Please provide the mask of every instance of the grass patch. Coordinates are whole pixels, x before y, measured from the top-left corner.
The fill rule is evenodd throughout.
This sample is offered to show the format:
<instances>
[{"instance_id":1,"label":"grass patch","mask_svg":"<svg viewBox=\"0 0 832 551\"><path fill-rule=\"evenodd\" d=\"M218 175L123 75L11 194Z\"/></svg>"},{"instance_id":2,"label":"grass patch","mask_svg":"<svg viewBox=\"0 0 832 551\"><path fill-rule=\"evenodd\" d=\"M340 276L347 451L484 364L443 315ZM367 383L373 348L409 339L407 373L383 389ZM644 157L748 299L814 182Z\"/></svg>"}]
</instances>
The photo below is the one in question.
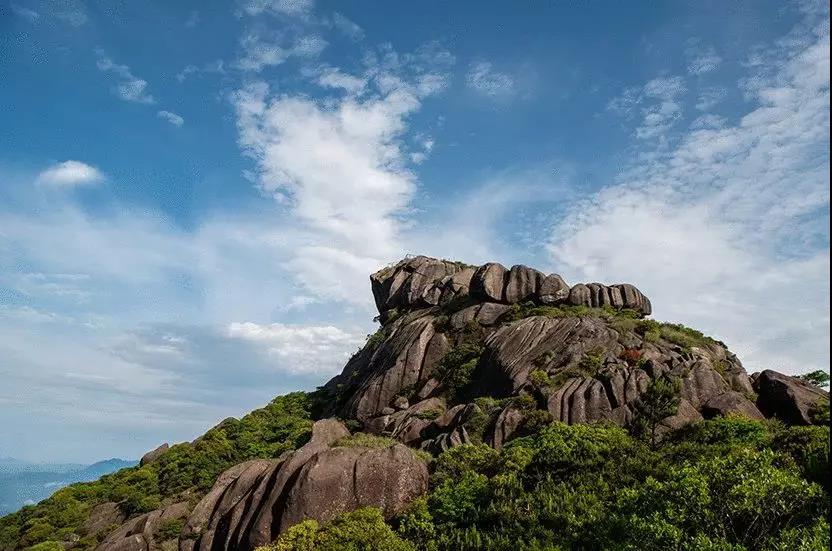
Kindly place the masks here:
<instances>
[{"instance_id":1,"label":"grass patch","mask_svg":"<svg viewBox=\"0 0 832 551\"><path fill-rule=\"evenodd\" d=\"M342 438L335 442L334 447L341 447L354 448L358 447L365 448L386 448L393 445L397 442L391 438L359 432L346 437Z\"/></svg>"},{"instance_id":2,"label":"grass patch","mask_svg":"<svg viewBox=\"0 0 832 551\"><path fill-rule=\"evenodd\" d=\"M421 411L415 414L418 419L430 421L434 420L441 416L445 411L438 409L429 409L427 410Z\"/></svg>"},{"instance_id":3,"label":"grass patch","mask_svg":"<svg viewBox=\"0 0 832 551\"><path fill-rule=\"evenodd\" d=\"M542 306L530 301L512 305L500 318L500 323L509 323L517 320L535 316L539 316L551 318L582 317L596 317L611 320L640 320L643 316L639 313L630 309L617 309L607 306L596 308L581 306L562 305L558 306Z\"/></svg>"}]
</instances>

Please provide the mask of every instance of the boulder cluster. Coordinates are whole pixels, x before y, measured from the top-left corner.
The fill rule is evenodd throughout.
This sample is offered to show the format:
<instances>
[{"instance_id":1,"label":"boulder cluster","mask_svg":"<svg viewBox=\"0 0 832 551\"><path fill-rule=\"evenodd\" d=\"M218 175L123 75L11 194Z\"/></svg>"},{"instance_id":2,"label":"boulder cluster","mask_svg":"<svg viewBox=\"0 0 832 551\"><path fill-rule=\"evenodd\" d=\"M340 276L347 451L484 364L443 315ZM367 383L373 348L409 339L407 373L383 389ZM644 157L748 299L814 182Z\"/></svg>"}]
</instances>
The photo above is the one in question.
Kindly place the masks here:
<instances>
[{"instance_id":1,"label":"boulder cluster","mask_svg":"<svg viewBox=\"0 0 832 551\"><path fill-rule=\"evenodd\" d=\"M413 448L436 454L461 444L484 442L498 449L522 432L525 424L540 418L571 423L610 422L625 426L633 421L639 402L654 380L667 377L678 384L678 412L660 421L662 434L707 417L739 415L754 419L776 417L790 424L811 424L818 401L829 397L826 391L772 370L749 376L738 359L725 345L688 329L643 319L652 313L651 301L633 285L589 283L569 286L562 277L519 265L508 268L492 262L478 267L418 255L381 270L370 277L381 327L318 394L320 407L309 443L278 458L246 461L222 473L210 491L193 507L181 502L126 521L106 538L97 551L150 551L157 548L154 535L165 521L180 520L184 527L178 540L179 551L251 550L271 542L293 524L309 518L324 522L359 507L376 506L389 518L427 490L428 470ZM351 421L360 431L388 437L394 443L380 447L342 444L351 433L334 417ZM112 503L97 507L89 522L101 524L124 521ZM166 445L142 457L142 464L154 461L168 449Z\"/></svg>"},{"instance_id":2,"label":"boulder cluster","mask_svg":"<svg viewBox=\"0 0 832 551\"><path fill-rule=\"evenodd\" d=\"M376 304L383 321L391 310L409 310L441 305L461 297L470 296L476 300L501 304L513 304L531 301L547 305L564 304L597 308L608 306L617 309L631 309L643 315L650 315L652 311L650 300L631 284L606 285L598 283L576 284L571 288L559 274L546 274L524 265L515 265L509 269L498 263L487 263L478 267L456 262L420 256L414 256L371 275L372 290Z\"/></svg>"}]
</instances>

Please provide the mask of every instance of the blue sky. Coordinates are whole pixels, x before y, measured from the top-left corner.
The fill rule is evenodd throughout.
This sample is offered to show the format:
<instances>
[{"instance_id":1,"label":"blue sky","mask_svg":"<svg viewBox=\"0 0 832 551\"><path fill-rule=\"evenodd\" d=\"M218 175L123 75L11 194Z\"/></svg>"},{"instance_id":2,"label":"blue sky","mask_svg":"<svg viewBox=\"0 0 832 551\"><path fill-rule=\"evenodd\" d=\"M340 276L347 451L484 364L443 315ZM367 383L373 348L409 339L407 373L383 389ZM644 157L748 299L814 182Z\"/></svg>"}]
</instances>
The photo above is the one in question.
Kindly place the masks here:
<instances>
[{"instance_id":1,"label":"blue sky","mask_svg":"<svg viewBox=\"0 0 832 551\"><path fill-rule=\"evenodd\" d=\"M569 281L634 282L652 299L656 318L688 323L727 342L751 372L770 367L793 373L829 368L829 13L824 2L568 3L427 2L422 3L249 0L218 2L4 1L0 5L0 378L0 454L38 461L91 461L110 456L135 457L162 442L189 440L223 417L242 414L284 391L313 388L335 374L374 326L368 273L411 252L475 262L525 263L563 275Z\"/></svg>"}]
</instances>

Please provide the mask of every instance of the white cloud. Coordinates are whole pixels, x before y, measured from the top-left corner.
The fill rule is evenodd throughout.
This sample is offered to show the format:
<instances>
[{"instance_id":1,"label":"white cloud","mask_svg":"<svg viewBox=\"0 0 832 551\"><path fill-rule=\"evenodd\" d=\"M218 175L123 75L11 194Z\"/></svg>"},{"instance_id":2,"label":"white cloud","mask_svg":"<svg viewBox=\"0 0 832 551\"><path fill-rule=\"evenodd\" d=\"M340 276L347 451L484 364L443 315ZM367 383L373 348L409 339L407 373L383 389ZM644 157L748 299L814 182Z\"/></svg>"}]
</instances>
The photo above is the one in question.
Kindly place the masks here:
<instances>
[{"instance_id":1,"label":"white cloud","mask_svg":"<svg viewBox=\"0 0 832 551\"><path fill-rule=\"evenodd\" d=\"M42 171L36 178L36 183L50 185L60 187L72 187L93 184L102 181L104 178L103 174L95 167L76 160L67 160Z\"/></svg>"},{"instance_id":2,"label":"white cloud","mask_svg":"<svg viewBox=\"0 0 832 551\"><path fill-rule=\"evenodd\" d=\"M495 70L490 62L482 61L471 64L466 77L466 83L468 87L479 93L492 97L507 97L513 95L515 91L515 81L510 75Z\"/></svg>"},{"instance_id":3,"label":"white cloud","mask_svg":"<svg viewBox=\"0 0 832 551\"><path fill-rule=\"evenodd\" d=\"M247 71L258 72L267 67L281 65L292 57L307 58L315 58L327 46L327 42L319 36L315 35L303 36L290 46L283 46L279 37L264 39L259 33L251 33L243 36L241 43L245 55L237 61L237 66L241 69Z\"/></svg>"},{"instance_id":4,"label":"white cloud","mask_svg":"<svg viewBox=\"0 0 832 551\"><path fill-rule=\"evenodd\" d=\"M365 339L364 335L348 333L334 326L309 326L282 324L277 323L265 325L248 322L230 324L227 329L227 335L232 338L254 342L264 347L269 357L274 359L286 372L298 374L317 374L331 376L339 372L350 355L364 344Z\"/></svg>"},{"instance_id":5,"label":"white cloud","mask_svg":"<svg viewBox=\"0 0 832 551\"><path fill-rule=\"evenodd\" d=\"M773 368L794 372L828 368L829 298L828 208L829 201L829 26L819 25L813 41L788 41L767 56L768 64L755 66L754 84L749 93L756 106L733 125L715 117L701 117L691 129L657 148L638 151L638 161L621 175L618 184L604 189L590 200L574 207L569 216L558 224L549 247L555 268L578 280L632 280L652 298L657 317L684 322L725 340L751 370ZM660 102L673 101L684 88L682 81L657 86L655 80L650 86Z\"/></svg>"},{"instance_id":6,"label":"white cloud","mask_svg":"<svg viewBox=\"0 0 832 551\"><path fill-rule=\"evenodd\" d=\"M157 112L157 115L176 127L181 127L184 123L184 119L179 115L175 113L168 111L162 110Z\"/></svg>"},{"instance_id":7,"label":"white cloud","mask_svg":"<svg viewBox=\"0 0 832 551\"><path fill-rule=\"evenodd\" d=\"M113 90L114 93L123 100L138 103L151 104L155 103L155 99L146 91L148 83L144 79L134 76L128 66L114 63L111 59L99 51L99 57L97 64L99 70L113 73L118 78L118 82Z\"/></svg>"},{"instance_id":8,"label":"white cloud","mask_svg":"<svg viewBox=\"0 0 832 551\"><path fill-rule=\"evenodd\" d=\"M722 58L718 55L713 47L703 49L693 48L688 50L689 61L688 72L693 75L700 75L711 72L717 69L722 62Z\"/></svg>"},{"instance_id":9,"label":"white cloud","mask_svg":"<svg viewBox=\"0 0 832 551\"><path fill-rule=\"evenodd\" d=\"M176 79L180 82L184 82L191 74L225 74L225 64L222 59L218 59L211 62L207 62L200 67L192 64L187 65L176 75Z\"/></svg>"},{"instance_id":10,"label":"white cloud","mask_svg":"<svg viewBox=\"0 0 832 551\"><path fill-rule=\"evenodd\" d=\"M442 88L444 75L428 71L441 53L421 51L409 56L400 56L391 51L384 51L382 57L369 57L365 79L369 89L362 95L316 101L305 96L271 95L266 83L252 84L234 94L241 146L257 163L258 186L288 208L298 224L291 258L287 263L300 283L313 294L366 306L368 298L353 291L366 285L367 274L401 254L398 239L402 225L401 216L406 213L416 187L415 178L407 166L408 154L403 143L408 117L420 108L423 97ZM341 82L347 76L339 71Z\"/></svg>"},{"instance_id":11,"label":"white cloud","mask_svg":"<svg viewBox=\"0 0 832 551\"><path fill-rule=\"evenodd\" d=\"M699 95L697 102L695 106L697 110L704 111L709 111L723 100L727 94L727 90L720 87L709 87L702 90Z\"/></svg>"},{"instance_id":12,"label":"white cloud","mask_svg":"<svg viewBox=\"0 0 832 551\"><path fill-rule=\"evenodd\" d=\"M333 27L346 36L356 41L364 39L364 30L357 24L342 14L335 11L331 19Z\"/></svg>"},{"instance_id":13,"label":"white cloud","mask_svg":"<svg viewBox=\"0 0 832 551\"><path fill-rule=\"evenodd\" d=\"M244 2L244 10L250 15L257 15L264 12L283 15L294 16L302 16L308 14L314 6L314 0L248 0Z\"/></svg>"},{"instance_id":14,"label":"white cloud","mask_svg":"<svg viewBox=\"0 0 832 551\"><path fill-rule=\"evenodd\" d=\"M70 25L76 27L82 26L88 22L89 18L83 3L78 0L62 0L59 2L53 2L49 7L49 13L51 16L64 21Z\"/></svg>"},{"instance_id":15,"label":"white cloud","mask_svg":"<svg viewBox=\"0 0 832 551\"><path fill-rule=\"evenodd\" d=\"M607 105L607 109L630 118L638 114L642 122L635 128L634 133L637 138L648 140L663 137L681 117L683 112L680 96L686 93L687 88L682 77L658 77L649 81L642 87L629 87L618 97L612 99Z\"/></svg>"}]
</instances>

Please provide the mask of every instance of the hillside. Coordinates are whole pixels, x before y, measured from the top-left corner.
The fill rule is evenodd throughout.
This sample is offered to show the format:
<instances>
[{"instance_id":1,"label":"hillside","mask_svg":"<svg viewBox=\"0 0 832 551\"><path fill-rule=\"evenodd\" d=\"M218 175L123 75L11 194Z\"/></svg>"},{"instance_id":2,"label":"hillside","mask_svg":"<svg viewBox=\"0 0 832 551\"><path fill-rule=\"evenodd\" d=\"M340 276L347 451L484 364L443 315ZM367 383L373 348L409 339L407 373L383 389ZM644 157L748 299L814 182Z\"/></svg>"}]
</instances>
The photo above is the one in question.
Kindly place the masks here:
<instances>
[{"instance_id":1,"label":"hillside","mask_svg":"<svg viewBox=\"0 0 832 551\"><path fill-rule=\"evenodd\" d=\"M490 263L479 267L421 256L408 258L370 276L381 325L338 375L314 392L286 395L238 420L226 419L194 442L159 448L143 458L140 466L60 490L52 498L0 519L0 548L132 550L249 550L274 543L277 550L350 549L821 549L829 548L829 394L802 380L771 371L748 375L739 359L724 344L693 329L650 319L653 304L633 284L567 284L559 275Z\"/></svg>"}]
</instances>

